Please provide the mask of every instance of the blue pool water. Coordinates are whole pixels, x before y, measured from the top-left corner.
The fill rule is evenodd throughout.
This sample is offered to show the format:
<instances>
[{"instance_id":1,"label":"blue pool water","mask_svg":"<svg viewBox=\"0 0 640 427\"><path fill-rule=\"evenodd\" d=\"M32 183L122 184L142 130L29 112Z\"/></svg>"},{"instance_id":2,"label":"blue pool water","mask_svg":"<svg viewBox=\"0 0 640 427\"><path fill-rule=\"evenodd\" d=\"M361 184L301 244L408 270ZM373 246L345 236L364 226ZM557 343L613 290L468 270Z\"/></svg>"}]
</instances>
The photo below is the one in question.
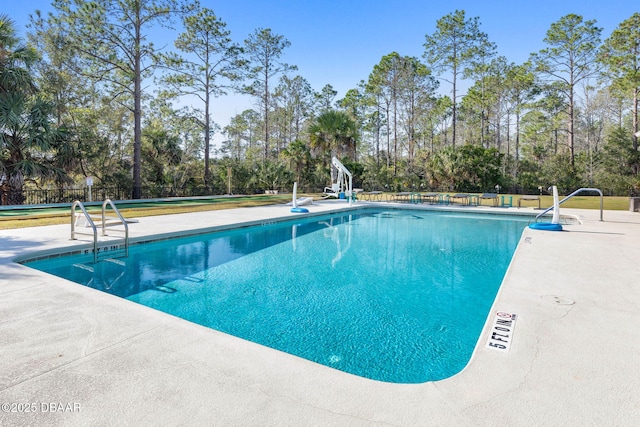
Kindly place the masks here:
<instances>
[{"instance_id":1,"label":"blue pool water","mask_svg":"<svg viewBox=\"0 0 640 427\"><path fill-rule=\"evenodd\" d=\"M468 362L522 232L529 220L514 217L407 210L360 210L350 214L343 213L132 246L129 257L93 264L90 256L71 256L31 262L27 265L180 317L190 321L363 377L395 383L417 383L448 378L461 370Z\"/></svg>"}]
</instances>

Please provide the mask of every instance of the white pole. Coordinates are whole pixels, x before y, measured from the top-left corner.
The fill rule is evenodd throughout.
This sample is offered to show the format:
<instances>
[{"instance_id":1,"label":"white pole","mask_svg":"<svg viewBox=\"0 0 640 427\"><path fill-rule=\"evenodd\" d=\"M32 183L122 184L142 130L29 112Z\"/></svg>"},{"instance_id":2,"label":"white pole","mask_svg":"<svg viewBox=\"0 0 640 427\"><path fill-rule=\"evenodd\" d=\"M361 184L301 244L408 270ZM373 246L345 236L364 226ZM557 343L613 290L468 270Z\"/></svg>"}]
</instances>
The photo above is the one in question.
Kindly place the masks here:
<instances>
[{"instance_id":1,"label":"white pole","mask_svg":"<svg viewBox=\"0 0 640 427\"><path fill-rule=\"evenodd\" d=\"M553 211L552 224L559 224L559 206L558 195L558 191L556 186L552 186L553 198L554 207Z\"/></svg>"},{"instance_id":2,"label":"white pole","mask_svg":"<svg viewBox=\"0 0 640 427\"><path fill-rule=\"evenodd\" d=\"M297 206L297 182L294 182L293 191L293 197L292 204L293 208L296 208Z\"/></svg>"}]
</instances>

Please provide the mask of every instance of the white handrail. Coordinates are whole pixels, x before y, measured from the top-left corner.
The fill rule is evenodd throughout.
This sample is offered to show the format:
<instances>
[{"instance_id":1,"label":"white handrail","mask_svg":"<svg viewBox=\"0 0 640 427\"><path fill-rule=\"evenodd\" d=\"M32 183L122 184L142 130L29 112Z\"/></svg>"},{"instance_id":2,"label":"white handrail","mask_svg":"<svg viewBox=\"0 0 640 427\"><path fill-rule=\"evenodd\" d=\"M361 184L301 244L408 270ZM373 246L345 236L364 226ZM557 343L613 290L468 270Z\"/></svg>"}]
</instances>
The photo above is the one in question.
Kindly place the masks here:
<instances>
[{"instance_id":1,"label":"white handrail","mask_svg":"<svg viewBox=\"0 0 640 427\"><path fill-rule=\"evenodd\" d=\"M82 203L78 200L73 202L71 209L71 239L76 241L75 234L75 223L76 219L75 210L76 206L80 207L86 219L90 225L93 231L93 247L94 265L97 261L97 228L95 224L86 210Z\"/></svg>"},{"instance_id":2,"label":"white handrail","mask_svg":"<svg viewBox=\"0 0 640 427\"><path fill-rule=\"evenodd\" d=\"M76 229L75 231L76 224L75 223L76 219L75 210L78 206L82 211L88 223L91 227L93 232L93 252L94 264L97 263L98 257L98 232L97 227L91 217L86 210L83 204L78 200L73 202L71 209L71 239L75 241ZM128 257L129 253L129 234L128 225L126 221L119 211L110 199L106 199L102 206L102 236L106 236L106 208L109 204L116 214L124 227L125 235L125 256Z\"/></svg>"},{"instance_id":3,"label":"white handrail","mask_svg":"<svg viewBox=\"0 0 640 427\"><path fill-rule=\"evenodd\" d=\"M596 188L580 188L564 198L557 204L561 205L560 204L581 192L588 191L594 191L599 193L600 197L600 221L603 221L603 194L601 190ZM551 211L555 207L551 206L539 214L535 218L536 220L543 215Z\"/></svg>"},{"instance_id":4,"label":"white handrail","mask_svg":"<svg viewBox=\"0 0 640 427\"><path fill-rule=\"evenodd\" d=\"M125 256L128 257L129 239L129 234L128 225L126 221L119 211L113 203L108 197L103 203L102 208L102 235L105 236L106 234L106 217L105 213L107 204L111 206L112 209L116 214L123 225L125 230Z\"/></svg>"}]
</instances>

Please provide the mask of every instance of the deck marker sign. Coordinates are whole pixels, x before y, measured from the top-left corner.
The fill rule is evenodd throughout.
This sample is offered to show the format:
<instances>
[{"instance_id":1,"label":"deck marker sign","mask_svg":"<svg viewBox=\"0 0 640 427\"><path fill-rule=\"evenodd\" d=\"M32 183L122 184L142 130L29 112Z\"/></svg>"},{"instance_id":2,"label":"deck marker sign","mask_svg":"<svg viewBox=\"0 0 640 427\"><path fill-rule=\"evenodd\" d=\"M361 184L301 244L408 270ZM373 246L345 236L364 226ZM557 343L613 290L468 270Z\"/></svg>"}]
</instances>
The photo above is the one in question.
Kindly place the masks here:
<instances>
[{"instance_id":1,"label":"deck marker sign","mask_svg":"<svg viewBox=\"0 0 640 427\"><path fill-rule=\"evenodd\" d=\"M489 332L489 337L486 344L487 348L508 352L509 350L517 316L516 314L509 313L498 311L496 314L491 328Z\"/></svg>"}]
</instances>

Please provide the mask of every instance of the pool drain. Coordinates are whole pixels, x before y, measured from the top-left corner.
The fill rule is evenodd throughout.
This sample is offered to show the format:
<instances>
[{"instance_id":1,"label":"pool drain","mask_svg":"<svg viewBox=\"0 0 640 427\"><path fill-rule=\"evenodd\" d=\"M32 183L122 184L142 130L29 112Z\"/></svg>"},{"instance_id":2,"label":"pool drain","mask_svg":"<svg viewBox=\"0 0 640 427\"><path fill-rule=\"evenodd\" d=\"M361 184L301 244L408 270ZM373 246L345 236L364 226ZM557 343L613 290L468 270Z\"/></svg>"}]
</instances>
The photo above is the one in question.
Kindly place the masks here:
<instances>
[{"instance_id":1,"label":"pool drain","mask_svg":"<svg viewBox=\"0 0 640 427\"><path fill-rule=\"evenodd\" d=\"M559 305L572 305L576 302L566 297L565 297L554 295L544 295L540 297L542 298L541 299L546 302L550 302Z\"/></svg>"}]
</instances>

